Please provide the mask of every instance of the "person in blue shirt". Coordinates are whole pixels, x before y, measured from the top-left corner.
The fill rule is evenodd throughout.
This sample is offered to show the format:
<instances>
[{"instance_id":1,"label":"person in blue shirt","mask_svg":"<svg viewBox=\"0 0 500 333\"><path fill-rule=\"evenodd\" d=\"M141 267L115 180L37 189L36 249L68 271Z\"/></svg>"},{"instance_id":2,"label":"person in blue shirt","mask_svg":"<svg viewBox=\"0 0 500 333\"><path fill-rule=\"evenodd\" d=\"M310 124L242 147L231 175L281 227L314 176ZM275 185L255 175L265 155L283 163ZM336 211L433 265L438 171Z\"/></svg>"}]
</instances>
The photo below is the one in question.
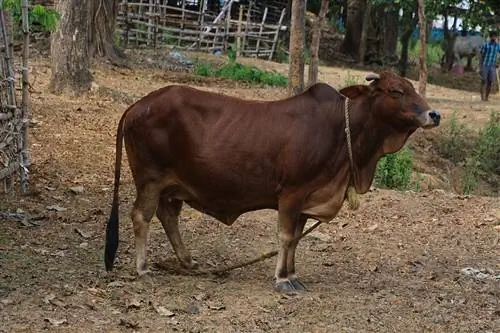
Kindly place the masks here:
<instances>
[{"instance_id":1,"label":"person in blue shirt","mask_svg":"<svg viewBox=\"0 0 500 333\"><path fill-rule=\"evenodd\" d=\"M500 53L500 44L497 43L497 32L490 32L490 40L485 42L482 46L480 51L479 62L479 73L481 80L481 99L484 101L488 101L488 98L491 91L492 83L496 80L497 54Z\"/></svg>"}]
</instances>

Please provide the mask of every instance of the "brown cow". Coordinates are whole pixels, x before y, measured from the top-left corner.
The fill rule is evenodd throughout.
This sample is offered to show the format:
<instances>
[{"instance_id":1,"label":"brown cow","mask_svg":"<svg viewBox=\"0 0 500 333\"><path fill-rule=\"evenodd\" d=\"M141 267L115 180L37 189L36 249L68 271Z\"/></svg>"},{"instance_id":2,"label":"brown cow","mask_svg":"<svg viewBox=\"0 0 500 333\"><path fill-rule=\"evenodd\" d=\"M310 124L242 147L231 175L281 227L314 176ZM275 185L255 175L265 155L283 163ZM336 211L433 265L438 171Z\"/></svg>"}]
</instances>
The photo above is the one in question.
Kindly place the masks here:
<instances>
[{"instance_id":1,"label":"brown cow","mask_svg":"<svg viewBox=\"0 0 500 333\"><path fill-rule=\"evenodd\" d=\"M197 265L183 243L178 228L178 218L183 202L229 226L243 213L261 209L274 209L278 211L280 245L275 274L277 290L285 291L305 289L295 274L295 251L298 241L295 237L300 236L308 218L326 222L334 218L344 202L349 184L360 194L367 192L372 182L377 162L383 155L395 152L402 148L410 135L419 128L431 128L439 125L440 117L415 90L409 81L389 72L367 75L370 85L353 85L338 91L326 84L318 83L300 95L277 101L250 101L180 86L167 86L151 93L132 105L123 115L118 125L113 203L106 236L105 264L108 271L112 269L118 244L118 197L123 137L137 193L131 215L134 225L137 273L141 276L147 273L146 248L149 223L156 212L181 264L190 269ZM347 147L352 142L352 151Z\"/></svg>"}]
</instances>

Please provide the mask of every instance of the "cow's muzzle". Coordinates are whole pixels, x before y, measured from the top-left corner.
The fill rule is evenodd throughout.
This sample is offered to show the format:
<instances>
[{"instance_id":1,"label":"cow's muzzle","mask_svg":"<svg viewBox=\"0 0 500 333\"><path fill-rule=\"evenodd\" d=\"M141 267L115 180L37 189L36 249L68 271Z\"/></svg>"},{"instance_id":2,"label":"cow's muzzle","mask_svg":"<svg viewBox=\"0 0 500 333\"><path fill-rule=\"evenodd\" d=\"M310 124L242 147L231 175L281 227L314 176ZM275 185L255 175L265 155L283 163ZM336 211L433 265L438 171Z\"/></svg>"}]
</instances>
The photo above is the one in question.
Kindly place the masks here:
<instances>
[{"instance_id":1,"label":"cow's muzzle","mask_svg":"<svg viewBox=\"0 0 500 333\"><path fill-rule=\"evenodd\" d=\"M430 128L434 127L439 126L441 118L441 116L439 112L435 110L429 110L425 112L424 113L424 118L422 122L422 127L425 128Z\"/></svg>"}]
</instances>

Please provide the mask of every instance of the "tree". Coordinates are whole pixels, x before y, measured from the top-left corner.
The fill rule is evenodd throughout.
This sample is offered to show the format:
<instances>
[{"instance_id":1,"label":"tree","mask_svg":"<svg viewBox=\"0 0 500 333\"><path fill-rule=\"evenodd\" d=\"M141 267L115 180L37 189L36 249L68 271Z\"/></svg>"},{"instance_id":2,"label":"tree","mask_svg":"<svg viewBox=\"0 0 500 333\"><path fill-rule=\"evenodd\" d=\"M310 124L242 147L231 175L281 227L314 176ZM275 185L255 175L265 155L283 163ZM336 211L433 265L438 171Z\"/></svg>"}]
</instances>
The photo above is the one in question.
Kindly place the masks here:
<instances>
[{"instance_id":1,"label":"tree","mask_svg":"<svg viewBox=\"0 0 500 333\"><path fill-rule=\"evenodd\" d=\"M289 91L292 96L300 93L304 90L304 73L305 61L304 56L305 34L305 22L306 0L293 0L292 3L291 17L289 55L290 53L289 76Z\"/></svg>"},{"instance_id":2,"label":"tree","mask_svg":"<svg viewBox=\"0 0 500 333\"><path fill-rule=\"evenodd\" d=\"M360 64L363 64L366 52L368 34L368 30L370 25L371 9L371 2L372 1L368 0L366 6L365 11L363 16L362 29L360 41L359 46L359 56L358 60Z\"/></svg>"},{"instance_id":3,"label":"tree","mask_svg":"<svg viewBox=\"0 0 500 333\"><path fill-rule=\"evenodd\" d=\"M418 0L418 13L420 28L420 39L421 49L419 59L420 64L419 79L419 92L425 99L426 91L426 85L428 73L426 64L427 40L426 18L425 15L425 5L424 0Z\"/></svg>"},{"instance_id":4,"label":"tree","mask_svg":"<svg viewBox=\"0 0 500 333\"><path fill-rule=\"evenodd\" d=\"M319 57L318 55L319 51L319 47L321 36L321 31L329 5L329 0L322 0L318 18L315 20L313 28L312 39L310 49L311 56L310 59L308 75L308 86L311 86L317 82L318 76L318 71Z\"/></svg>"},{"instance_id":5,"label":"tree","mask_svg":"<svg viewBox=\"0 0 500 333\"><path fill-rule=\"evenodd\" d=\"M406 76L408 65L408 61L409 41L418 21L418 17L415 13L417 9L413 3L409 4L405 4L403 7L403 12L401 20L402 33L400 39L402 47L401 48L401 55L399 63L399 67L400 75L404 77Z\"/></svg>"},{"instance_id":6,"label":"tree","mask_svg":"<svg viewBox=\"0 0 500 333\"><path fill-rule=\"evenodd\" d=\"M347 0L347 21L345 25L346 29L345 37L341 47L342 52L356 57L357 59L359 56L359 46L361 38L363 22L363 11L366 6L366 2L371 0Z\"/></svg>"},{"instance_id":7,"label":"tree","mask_svg":"<svg viewBox=\"0 0 500 333\"><path fill-rule=\"evenodd\" d=\"M92 82L92 75L90 71L89 36L89 19L91 12L91 0L59 0L56 9L61 15L59 26L52 35L51 42L52 73L49 88L53 93L61 93L68 88L78 94L89 90Z\"/></svg>"},{"instance_id":8,"label":"tree","mask_svg":"<svg viewBox=\"0 0 500 333\"><path fill-rule=\"evenodd\" d=\"M92 4L91 14L90 46L90 55L93 56L107 57L113 64L118 65L120 64L120 58L122 58L122 54L114 44L116 19L118 11L119 0L90 0Z\"/></svg>"}]
</instances>

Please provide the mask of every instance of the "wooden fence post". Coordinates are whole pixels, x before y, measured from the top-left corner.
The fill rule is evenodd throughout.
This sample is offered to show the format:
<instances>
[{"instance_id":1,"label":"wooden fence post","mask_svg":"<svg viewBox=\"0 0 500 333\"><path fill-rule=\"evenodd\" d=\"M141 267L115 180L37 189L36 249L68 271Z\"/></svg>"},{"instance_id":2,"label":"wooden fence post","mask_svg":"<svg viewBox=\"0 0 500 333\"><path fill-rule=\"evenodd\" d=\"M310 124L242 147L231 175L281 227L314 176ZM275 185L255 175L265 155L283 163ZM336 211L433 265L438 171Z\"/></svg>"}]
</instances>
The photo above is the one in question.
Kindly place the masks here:
<instances>
[{"instance_id":1,"label":"wooden fence post","mask_svg":"<svg viewBox=\"0 0 500 333\"><path fill-rule=\"evenodd\" d=\"M265 8L262 20L259 31L256 48L256 57L260 56L259 55L260 40L261 40L266 18L267 16L268 11L268 7L265 7Z\"/></svg>"},{"instance_id":2,"label":"wooden fence post","mask_svg":"<svg viewBox=\"0 0 500 333\"><path fill-rule=\"evenodd\" d=\"M285 16L286 10L286 8L283 8L278 24L278 26L276 30L272 44L272 47L268 59L271 60L273 56L276 46L278 40L279 34L281 28L282 22Z\"/></svg>"}]
</instances>

